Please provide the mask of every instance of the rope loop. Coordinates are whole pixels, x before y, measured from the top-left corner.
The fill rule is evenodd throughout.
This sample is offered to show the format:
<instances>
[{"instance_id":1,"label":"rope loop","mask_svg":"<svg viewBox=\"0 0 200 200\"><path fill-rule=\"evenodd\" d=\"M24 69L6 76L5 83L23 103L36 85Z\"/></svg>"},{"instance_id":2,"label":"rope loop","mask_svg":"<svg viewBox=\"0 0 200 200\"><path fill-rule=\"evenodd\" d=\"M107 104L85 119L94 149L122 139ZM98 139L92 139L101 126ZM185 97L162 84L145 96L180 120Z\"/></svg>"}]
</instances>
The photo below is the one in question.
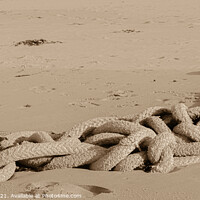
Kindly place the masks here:
<instances>
[{"instance_id":1,"label":"rope loop","mask_svg":"<svg viewBox=\"0 0 200 200\"><path fill-rule=\"evenodd\" d=\"M149 168L152 173L169 173L175 168L190 165L196 163L200 163L200 107L189 108L182 103L172 106L171 109L157 106L148 108L139 114L132 114L120 117L100 117L83 122L76 125L66 132L58 134L53 132L41 131L26 131L6 133L0 136L0 182L6 181L10 179L17 169L22 170L26 168L34 170L48 170L62 168L69 168L80 167L93 170L106 171L114 170L117 171L132 171L135 169L141 169L145 171Z\"/></svg>"}]
</instances>

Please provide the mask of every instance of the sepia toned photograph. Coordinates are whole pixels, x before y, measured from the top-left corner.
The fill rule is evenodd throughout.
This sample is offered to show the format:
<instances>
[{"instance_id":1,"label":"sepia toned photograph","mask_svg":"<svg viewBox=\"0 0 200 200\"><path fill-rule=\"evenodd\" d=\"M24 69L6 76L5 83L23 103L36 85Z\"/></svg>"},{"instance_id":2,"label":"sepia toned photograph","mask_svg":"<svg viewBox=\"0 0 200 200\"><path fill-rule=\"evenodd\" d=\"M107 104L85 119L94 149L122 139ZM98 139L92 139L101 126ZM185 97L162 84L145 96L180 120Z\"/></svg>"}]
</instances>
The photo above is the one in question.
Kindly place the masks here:
<instances>
[{"instance_id":1,"label":"sepia toned photograph","mask_svg":"<svg viewBox=\"0 0 200 200\"><path fill-rule=\"evenodd\" d=\"M0 0L0 200L66 200L70 199L91 200L199 200L200 176L200 0L194 0L7 0Z\"/></svg>"}]
</instances>

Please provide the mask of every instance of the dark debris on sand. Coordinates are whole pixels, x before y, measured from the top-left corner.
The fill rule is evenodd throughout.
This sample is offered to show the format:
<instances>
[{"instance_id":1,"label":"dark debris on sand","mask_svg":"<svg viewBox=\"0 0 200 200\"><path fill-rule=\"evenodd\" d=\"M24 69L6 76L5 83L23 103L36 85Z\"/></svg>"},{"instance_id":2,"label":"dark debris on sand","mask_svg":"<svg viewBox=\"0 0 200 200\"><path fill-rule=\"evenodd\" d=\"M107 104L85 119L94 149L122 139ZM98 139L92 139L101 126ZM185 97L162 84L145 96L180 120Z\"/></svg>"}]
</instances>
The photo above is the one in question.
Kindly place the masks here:
<instances>
[{"instance_id":1,"label":"dark debris on sand","mask_svg":"<svg viewBox=\"0 0 200 200\"><path fill-rule=\"evenodd\" d=\"M48 44L63 43L59 41L48 41L44 39L35 39L33 40L29 40L21 41L15 44L15 46L23 45L34 46L38 46L44 44Z\"/></svg>"}]
</instances>

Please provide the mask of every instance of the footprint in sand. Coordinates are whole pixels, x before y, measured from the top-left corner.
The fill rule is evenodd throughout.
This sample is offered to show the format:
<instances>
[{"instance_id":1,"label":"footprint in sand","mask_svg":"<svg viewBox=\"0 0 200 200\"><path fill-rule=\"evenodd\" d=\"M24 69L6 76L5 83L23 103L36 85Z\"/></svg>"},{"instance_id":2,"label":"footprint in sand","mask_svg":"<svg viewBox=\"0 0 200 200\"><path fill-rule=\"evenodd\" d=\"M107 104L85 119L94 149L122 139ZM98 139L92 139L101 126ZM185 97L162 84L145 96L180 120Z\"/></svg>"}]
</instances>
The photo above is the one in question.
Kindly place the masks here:
<instances>
[{"instance_id":1,"label":"footprint in sand","mask_svg":"<svg viewBox=\"0 0 200 200\"><path fill-rule=\"evenodd\" d=\"M200 75L200 71L193 71L195 72L190 72L186 74L188 75Z\"/></svg>"},{"instance_id":2,"label":"footprint in sand","mask_svg":"<svg viewBox=\"0 0 200 200\"><path fill-rule=\"evenodd\" d=\"M21 194L28 195L32 195L33 199L38 198L50 198L55 197L55 198L59 197L68 198L89 198L93 197L102 193L112 193L112 191L106 188L101 187L92 185L77 185L71 184L64 182L44 182L40 181L42 182L35 182L28 184L23 184L22 183L21 188L25 188L21 192Z\"/></svg>"},{"instance_id":3,"label":"footprint in sand","mask_svg":"<svg viewBox=\"0 0 200 200\"><path fill-rule=\"evenodd\" d=\"M108 91L107 94L108 94L107 97L108 99L113 100L120 100L122 98L133 97L137 96L133 93L135 92L131 90L125 90L127 91L121 90L116 90L114 91Z\"/></svg>"},{"instance_id":4,"label":"footprint in sand","mask_svg":"<svg viewBox=\"0 0 200 200\"><path fill-rule=\"evenodd\" d=\"M57 90L54 88L45 88L47 87L40 85L42 86L37 86L30 88L31 91L38 94L43 93L47 93Z\"/></svg>"},{"instance_id":5,"label":"footprint in sand","mask_svg":"<svg viewBox=\"0 0 200 200\"><path fill-rule=\"evenodd\" d=\"M160 99L162 98L155 99L156 101L161 102L165 104L170 106L178 103L193 104L195 104L192 106L196 105L194 106L198 105L199 100L200 96L199 93L193 92L184 92L184 93L172 91L155 91L152 93L156 94L157 93L161 93L165 96L167 95L168 98L166 98Z\"/></svg>"},{"instance_id":6,"label":"footprint in sand","mask_svg":"<svg viewBox=\"0 0 200 200\"><path fill-rule=\"evenodd\" d=\"M116 84L114 82L110 81L109 81L105 83L106 86L110 86Z\"/></svg>"},{"instance_id":7,"label":"footprint in sand","mask_svg":"<svg viewBox=\"0 0 200 200\"><path fill-rule=\"evenodd\" d=\"M106 188L92 185L78 185L81 187L93 193L94 196L98 195L102 193L114 193L112 191Z\"/></svg>"},{"instance_id":8,"label":"footprint in sand","mask_svg":"<svg viewBox=\"0 0 200 200\"><path fill-rule=\"evenodd\" d=\"M92 100L84 99L85 100L81 100L76 102L71 102L67 105L72 106L76 106L85 108L90 107L96 107L102 105L95 101L97 99Z\"/></svg>"}]
</instances>

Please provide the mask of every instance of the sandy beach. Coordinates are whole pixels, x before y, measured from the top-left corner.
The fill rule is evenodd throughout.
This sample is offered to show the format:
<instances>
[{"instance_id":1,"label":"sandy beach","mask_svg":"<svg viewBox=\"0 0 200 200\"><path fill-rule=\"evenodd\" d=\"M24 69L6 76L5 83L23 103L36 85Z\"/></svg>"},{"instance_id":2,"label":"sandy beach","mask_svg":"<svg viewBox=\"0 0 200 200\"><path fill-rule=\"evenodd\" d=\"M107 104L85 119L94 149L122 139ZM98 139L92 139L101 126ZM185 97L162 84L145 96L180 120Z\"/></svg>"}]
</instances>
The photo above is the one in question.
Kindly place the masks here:
<instances>
[{"instance_id":1,"label":"sandy beach","mask_svg":"<svg viewBox=\"0 0 200 200\"><path fill-rule=\"evenodd\" d=\"M87 120L98 117L122 116L139 113L149 107L160 106L170 108L174 104L183 103L189 107L200 106L200 39L200 2L196 0L188 1L184 0L166 1L150 0L135 1L129 0L80 0L67 1L45 0L0 0L0 125L0 132L2 136L6 133L26 130L43 131L52 131L56 133L61 133L71 129L74 125ZM200 168L198 163L187 167L181 168L167 174L152 174L137 170L131 172L97 171L79 168L69 169L58 169L39 172L27 171L16 172L10 180L0 183L0 195L4 194L3 198L12 199L31 199L33 198L11 197L11 194L19 194L26 191L26 187L32 183L39 184L41 188L49 185L53 187L56 195L60 190L81 194L83 199L108 199L167 200L199 200ZM22 42L27 40L42 40L40 45L28 45Z\"/></svg>"}]
</instances>

